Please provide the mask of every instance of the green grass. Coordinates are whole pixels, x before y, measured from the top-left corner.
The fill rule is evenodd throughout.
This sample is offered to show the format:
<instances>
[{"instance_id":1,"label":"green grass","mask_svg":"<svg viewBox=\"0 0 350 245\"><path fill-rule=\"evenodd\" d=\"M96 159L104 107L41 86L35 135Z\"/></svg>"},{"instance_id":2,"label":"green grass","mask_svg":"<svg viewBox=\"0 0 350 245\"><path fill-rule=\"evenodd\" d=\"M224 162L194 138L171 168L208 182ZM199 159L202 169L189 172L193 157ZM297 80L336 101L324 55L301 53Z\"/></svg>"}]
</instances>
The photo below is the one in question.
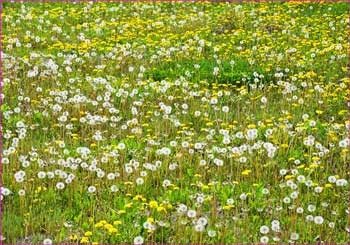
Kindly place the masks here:
<instances>
[{"instance_id":1,"label":"green grass","mask_svg":"<svg viewBox=\"0 0 350 245\"><path fill-rule=\"evenodd\" d=\"M3 98L1 107L3 128L2 171L3 243L86 243L105 244L136 243L139 238L144 243L195 243L200 244L265 243L274 244L297 243L347 243L349 175L348 110L346 104L349 96L348 55L348 3L342 3L108 3L3 3ZM316 216L316 221L307 221L308 215ZM269 226L267 235L259 230ZM271 225L279 221L279 229ZM64 183L64 189L59 189L60 182ZM316 224L321 216L323 224ZM95 186L96 192L88 192ZM17 178L24 173L24 179Z\"/></svg>"}]
</instances>

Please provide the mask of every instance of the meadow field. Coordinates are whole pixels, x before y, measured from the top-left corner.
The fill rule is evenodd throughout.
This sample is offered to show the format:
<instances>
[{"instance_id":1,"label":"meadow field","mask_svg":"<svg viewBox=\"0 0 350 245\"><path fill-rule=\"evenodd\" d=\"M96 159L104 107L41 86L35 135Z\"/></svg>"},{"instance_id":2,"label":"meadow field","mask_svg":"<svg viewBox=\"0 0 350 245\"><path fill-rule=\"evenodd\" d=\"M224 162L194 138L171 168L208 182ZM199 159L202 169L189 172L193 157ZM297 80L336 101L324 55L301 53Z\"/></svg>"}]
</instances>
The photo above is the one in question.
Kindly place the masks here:
<instances>
[{"instance_id":1,"label":"meadow field","mask_svg":"<svg viewBox=\"0 0 350 245\"><path fill-rule=\"evenodd\" d=\"M168 2L88 2L20 3L3 3L2 24L2 153L1 164L2 244L20 243L41 244L73 243L78 244L152 244L169 243L224 244L348 243L350 231L349 198L349 138L350 122L348 106L349 90L349 42L350 28L349 3L309 3L287 2L280 3Z\"/></svg>"}]
</instances>

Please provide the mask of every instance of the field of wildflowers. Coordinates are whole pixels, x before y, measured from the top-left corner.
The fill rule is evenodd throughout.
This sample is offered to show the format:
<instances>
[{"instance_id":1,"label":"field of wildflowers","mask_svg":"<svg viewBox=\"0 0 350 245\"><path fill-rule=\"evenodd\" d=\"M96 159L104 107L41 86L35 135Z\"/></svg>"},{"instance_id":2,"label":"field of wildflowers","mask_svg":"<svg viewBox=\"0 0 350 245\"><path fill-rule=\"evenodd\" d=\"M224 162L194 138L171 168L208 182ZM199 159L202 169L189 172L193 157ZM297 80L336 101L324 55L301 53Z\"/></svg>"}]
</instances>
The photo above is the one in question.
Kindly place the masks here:
<instances>
[{"instance_id":1,"label":"field of wildflowers","mask_svg":"<svg viewBox=\"0 0 350 245\"><path fill-rule=\"evenodd\" d=\"M1 191L2 213L2 243L129 243L133 244L154 243L348 243L350 230L349 201L349 133L350 123L347 102L349 95L349 24L348 3L209 3L132 2L124 3L57 3L3 3L2 25L2 183Z\"/></svg>"}]
</instances>

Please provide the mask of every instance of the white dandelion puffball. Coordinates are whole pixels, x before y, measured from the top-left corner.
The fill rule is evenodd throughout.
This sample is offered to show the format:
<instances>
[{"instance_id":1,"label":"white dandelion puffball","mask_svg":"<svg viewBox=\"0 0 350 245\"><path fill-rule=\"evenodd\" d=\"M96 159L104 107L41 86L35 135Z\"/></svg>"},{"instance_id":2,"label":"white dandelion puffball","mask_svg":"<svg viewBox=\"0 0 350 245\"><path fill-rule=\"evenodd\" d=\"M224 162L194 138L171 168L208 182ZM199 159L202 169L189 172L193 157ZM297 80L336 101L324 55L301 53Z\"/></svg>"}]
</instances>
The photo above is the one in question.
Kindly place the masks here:
<instances>
[{"instance_id":1,"label":"white dandelion puffball","mask_svg":"<svg viewBox=\"0 0 350 245\"><path fill-rule=\"evenodd\" d=\"M94 186L89 186L88 189L89 194L90 193L94 193L96 191L96 187Z\"/></svg>"},{"instance_id":2,"label":"white dandelion puffball","mask_svg":"<svg viewBox=\"0 0 350 245\"><path fill-rule=\"evenodd\" d=\"M269 233L269 229L270 230L268 226L264 225L265 226L261 226L260 229L260 233L265 234Z\"/></svg>"},{"instance_id":3,"label":"white dandelion puffball","mask_svg":"<svg viewBox=\"0 0 350 245\"><path fill-rule=\"evenodd\" d=\"M143 237L139 236L138 236L134 238L134 244L143 244L144 241Z\"/></svg>"},{"instance_id":4,"label":"white dandelion puffball","mask_svg":"<svg viewBox=\"0 0 350 245\"><path fill-rule=\"evenodd\" d=\"M63 189L64 189L65 185L63 182L59 182L56 184L56 188L60 190Z\"/></svg>"},{"instance_id":5,"label":"white dandelion puffball","mask_svg":"<svg viewBox=\"0 0 350 245\"><path fill-rule=\"evenodd\" d=\"M194 210L188 210L187 215L189 218L194 218L196 215L196 211Z\"/></svg>"},{"instance_id":6,"label":"white dandelion puffball","mask_svg":"<svg viewBox=\"0 0 350 245\"><path fill-rule=\"evenodd\" d=\"M52 244L52 240L47 238L47 240L46 238L43 242L43 244Z\"/></svg>"},{"instance_id":7,"label":"white dandelion puffball","mask_svg":"<svg viewBox=\"0 0 350 245\"><path fill-rule=\"evenodd\" d=\"M317 224L321 224L325 221L324 220L322 216L315 216L314 219L314 223Z\"/></svg>"}]
</instances>

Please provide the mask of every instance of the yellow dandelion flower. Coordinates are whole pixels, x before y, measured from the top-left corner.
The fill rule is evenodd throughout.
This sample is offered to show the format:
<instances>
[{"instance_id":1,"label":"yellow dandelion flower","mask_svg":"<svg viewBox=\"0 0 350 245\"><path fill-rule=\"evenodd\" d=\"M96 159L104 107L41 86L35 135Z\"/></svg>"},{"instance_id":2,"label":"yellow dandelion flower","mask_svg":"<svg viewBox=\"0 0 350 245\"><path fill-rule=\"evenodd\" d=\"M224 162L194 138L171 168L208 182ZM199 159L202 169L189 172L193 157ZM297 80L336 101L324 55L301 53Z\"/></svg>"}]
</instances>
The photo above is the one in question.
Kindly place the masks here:
<instances>
[{"instance_id":1,"label":"yellow dandelion flower","mask_svg":"<svg viewBox=\"0 0 350 245\"><path fill-rule=\"evenodd\" d=\"M108 232L112 234L113 233L117 233L118 231L116 228L112 227L110 228L108 228Z\"/></svg>"},{"instance_id":2,"label":"yellow dandelion flower","mask_svg":"<svg viewBox=\"0 0 350 245\"><path fill-rule=\"evenodd\" d=\"M119 220L113 222L114 225L119 225L123 223Z\"/></svg>"},{"instance_id":3,"label":"yellow dandelion flower","mask_svg":"<svg viewBox=\"0 0 350 245\"><path fill-rule=\"evenodd\" d=\"M124 208L131 208L133 205L133 203L128 203L124 205Z\"/></svg>"},{"instance_id":4,"label":"yellow dandelion flower","mask_svg":"<svg viewBox=\"0 0 350 245\"><path fill-rule=\"evenodd\" d=\"M326 185L325 183L325 188L333 188L333 185L329 183L327 183Z\"/></svg>"},{"instance_id":5,"label":"yellow dandelion flower","mask_svg":"<svg viewBox=\"0 0 350 245\"><path fill-rule=\"evenodd\" d=\"M316 161L320 160L320 158L316 156L314 156L313 158L312 156L312 160Z\"/></svg>"},{"instance_id":6,"label":"yellow dandelion flower","mask_svg":"<svg viewBox=\"0 0 350 245\"><path fill-rule=\"evenodd\" d=\"M74 241L78 240L78 236L75 234L72 235L68 238L72 241Z\"/></svg>"},{"instance_id":7,"label":"yellow dandelion flower","mask_svg":"<svg viewBox=\"0 0 350 245\"><path fill-rule=\"evenodd\" d=\"M233 206L235 205L230 204L232 205L227 205L223 206L224 211L225 210L229 210L235 207Z\"/></svg>"},{"instance_id":8,"label":"yellow dandelion flower","mask_svg":"<svg viewBox=\"0 0 350 245\"><path fill-rule=\"evenodd\" d=\"M89 238L87 237L82 237L82 240L81 238L80 243L88 243L89 242Z\"/></svg>"},{"instance_id":9,"label":"yellow dandelion flower","mask_svg":"<svg viewBox=\"0 0 350 245\"><path fill-rule=\"evenodd\" d=\"M242 170L242 175L249 175L251 172L251 170L244 170L243 172Z\"/></svg>"},{"instance_id":10,"label":"yellow dandelion flower","mask_svg":"<svg viewBox=\"0 0 350 245\"><path fill-rule=\"evenodd\" d=\"M103 224L100 222L99 222L95 224L95 227L98 228L103 227Z\"/></svg>"},{"instance_id":11,"label":"yellow dandelion flower","mask_svg":"<svg viewBox=\"0 0 350 245\"><path fill-rule=\"evenodd\" d=\"M256 128L256 125L254 124L249 124L247 127L250 129Z\"/></svg>"},{"instance_id":12,"label":"yellow dandelion flower","mask_svg":"<svg viewBox=\"0 0 350 245\"><path fill-rule=\"evenodd\" d=\"M162 211L166 212L166 208L164 207L158 207L157 210L158 212L162 212Z\"/></svg>"},{"instance_id":13,"label":"yellow dandelion flower","mask_svg":"<svg viewBox=\"0 0 350 245\"><path fill-rule=\"evenodd\" d=\"M157 201L150 201L149 204L150 208L154 209L158 207L158 205Z\"/></svg>"},{"instance_id":14,"label":"yellow dandelion flower","mask_svg":"<svg viewBox=\"0 0 350 245\"><path fill-rule=\"evenodd\" d=\"M103 226L107 229L110 229L114 227L110 224L108 223Z\"/></svg>"},{"instance_id":15,"label":"yellow dandelion flower","mask_svg":"<svg viewBox=\"0 0 350 245\"><path fill-rule=\"evenodd\" d=\"M287 180L291 179L295 177L294 175L286 175L285 178Z\"/></svg>"}]
</instances>

